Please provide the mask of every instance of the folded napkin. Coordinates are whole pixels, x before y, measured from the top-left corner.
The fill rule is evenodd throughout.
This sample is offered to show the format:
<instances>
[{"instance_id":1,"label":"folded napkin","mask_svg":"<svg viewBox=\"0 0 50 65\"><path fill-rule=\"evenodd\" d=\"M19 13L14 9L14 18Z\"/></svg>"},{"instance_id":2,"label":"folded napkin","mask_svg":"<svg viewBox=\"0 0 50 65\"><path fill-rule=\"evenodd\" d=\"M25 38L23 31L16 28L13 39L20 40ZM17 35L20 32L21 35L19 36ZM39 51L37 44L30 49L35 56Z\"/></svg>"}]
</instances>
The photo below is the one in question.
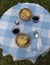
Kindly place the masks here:
<instances>
[{"instance_id":1,"label":"folded napkin","mask_svg":"<svg viewBox=\"0 0 50 65\"><path fill-rule=\"evenodd\" d=\"M3 15L0 20L0 48L4 49L3 50L3 55L8 55L8 54L12 55L14 60L19 60L28 59L32 61L33 62L35 62L38 57L39 56L45 53L46 51L47 53L47 51L50 47L50 15L48 11L39 5L38 4L30 3L18 3L18 4L12 7L6 11ZM28 47L24 48L22 48L18 47L18 46L15 41L16 35L15 36L12 32L12 30L14 27L19 28L21 31L21 33L25 33L28 34L31 38L30 45ZM33 16L34 15L40 16L40 19L38 23L34 23L34 21L32 19L27 22L27 23L23 21L19 18L19 11L23 8L29 8L32 12ZM35 31L38 31L39 35L39 41L41 39L42 48L39 52L38 50L38 46L37 48L39 42L37 43L35 39L33 34L34 34ZM15 20L16 21L19 20L20 24L18 25L15 24Z\"/></svg>"}]
</instances>

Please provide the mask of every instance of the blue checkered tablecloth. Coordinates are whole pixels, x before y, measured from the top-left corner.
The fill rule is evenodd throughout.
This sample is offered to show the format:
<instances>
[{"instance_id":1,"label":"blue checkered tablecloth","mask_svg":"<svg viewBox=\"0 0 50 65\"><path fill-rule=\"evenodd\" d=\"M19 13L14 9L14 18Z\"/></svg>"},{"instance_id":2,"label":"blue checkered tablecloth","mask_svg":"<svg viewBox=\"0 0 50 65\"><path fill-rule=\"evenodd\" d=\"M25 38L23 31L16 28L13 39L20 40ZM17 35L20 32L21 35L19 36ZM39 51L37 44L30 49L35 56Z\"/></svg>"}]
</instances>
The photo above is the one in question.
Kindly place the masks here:
<instances>
[{"instance_id":1,"label":"blue checkered tablecloth","mask_svg":"<svg viewBox=\"0 0 50 65\"><path fill-rule=\"evenodd\" d=\"M50 15L48 11L39 5L38 4L30 3L18 3L18 4L12 7L6 11L3 15L0 20L0 48L4 49L3 50L3 55L8 55L8 54L12 55L14 60L18 60L27 59L32 60L30 61L35 62L38 56L43 54L44 53L50 48ZM15 41L16 35L15 36L12 32L12 30L14 27L19 28L20 28L20 32L23 33L25 33L29 35L31 39L30 44L29 46L25 48L21 48L16 45ZM37 15L40 16L40 19L38 23L34 23L32 19L27 22L23 22L19 17L19 11L23 8L27 8L31 9L33 15ZM40 37L42 42L41 41L42 45L42 50L40 51L37 50L37 44L35 40L34 35L33 36L34 31L37 31L35 30L39 31L40 36L38 37ZM19 20L20 24L18 25L15 24L15 20L16 21Z\"/></svg>"}]
</instances>

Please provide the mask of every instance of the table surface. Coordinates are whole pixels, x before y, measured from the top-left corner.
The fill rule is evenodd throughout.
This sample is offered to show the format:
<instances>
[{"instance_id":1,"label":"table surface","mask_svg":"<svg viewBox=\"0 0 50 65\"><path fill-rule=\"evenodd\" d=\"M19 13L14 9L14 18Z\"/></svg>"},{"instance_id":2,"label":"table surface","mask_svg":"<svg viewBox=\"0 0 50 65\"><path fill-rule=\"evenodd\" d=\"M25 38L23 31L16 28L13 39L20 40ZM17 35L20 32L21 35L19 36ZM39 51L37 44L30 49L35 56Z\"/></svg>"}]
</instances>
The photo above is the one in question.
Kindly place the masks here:
<instances>
[{"instance_id":1,"label":"table surface","mask_svg":"<svg viewBox=\"0 0 50 65\"><path fill-rule=\"evenodd\" d=\"M19 4L14 6L6 11L3 15L0 21L0 47L3 48L3 54L8 55L6 54L11 54L14 58L15 59L17 60L29 58L33 58L40 55L41 54L47 50L50 46L50 33L49 35L50 31L50 16L47 10L37 4L33 4L32 2L32 4L28 3L23 3L21 4L20 2ZM26 48L21 48L17 46L15 42L15 37L16 37L12 32L12 28L14 27L19 27L22 33L23 33L23 32L28 34L29 36L30 34L31 40L31 44ZM40 19L38 23L34 23L31 18L31 20L30 20L26 23L24 22L23 24L23 22L19 17L19 11L23 8L30 8L32 12L33 15L38 15L39 16L40 14ZM37 49L37 45L33 35L33 32L36 30L41 32L39 33L42 40L42 44L43 46L42 51L38 52ZM15 25L15 21L16 21L19 20L20 24L19 26ZM14 52L15 50L15 54Z\"/></svg>"}]
</instances>

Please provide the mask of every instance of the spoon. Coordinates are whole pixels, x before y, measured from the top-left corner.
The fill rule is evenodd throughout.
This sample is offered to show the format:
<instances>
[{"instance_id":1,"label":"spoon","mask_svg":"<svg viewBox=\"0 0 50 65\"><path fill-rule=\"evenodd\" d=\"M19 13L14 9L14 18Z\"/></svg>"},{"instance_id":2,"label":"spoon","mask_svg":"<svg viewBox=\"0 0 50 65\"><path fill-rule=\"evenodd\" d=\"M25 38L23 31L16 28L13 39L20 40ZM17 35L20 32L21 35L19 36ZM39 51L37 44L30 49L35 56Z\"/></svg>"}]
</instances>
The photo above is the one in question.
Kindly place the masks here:
<instances>
[{"instance_id":1,"label":"spoon","mask_svg":"<svg viewBox=\"0 0 50 65\"><path fill-rule=\"evenodd\" d=\"M42 42L40 36L39 38L39 34L36 30L34 33L34 36L36 40L38 51L41 51L42 49Z\"/></svg>"}]
</instances>

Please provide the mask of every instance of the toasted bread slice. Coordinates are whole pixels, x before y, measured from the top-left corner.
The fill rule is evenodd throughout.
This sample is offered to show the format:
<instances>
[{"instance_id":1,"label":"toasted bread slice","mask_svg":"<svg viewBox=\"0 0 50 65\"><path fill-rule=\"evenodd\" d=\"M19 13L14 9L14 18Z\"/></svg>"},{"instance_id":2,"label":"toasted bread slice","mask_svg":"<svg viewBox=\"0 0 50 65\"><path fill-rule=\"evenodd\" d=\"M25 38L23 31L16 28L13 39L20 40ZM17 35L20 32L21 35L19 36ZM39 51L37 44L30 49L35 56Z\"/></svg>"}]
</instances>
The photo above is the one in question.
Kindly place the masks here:
<instances>
[{"instance_id":1,"label":"toasted bread slice","mask_svg":"<svg viewBox=\"0 0 50 65\"><path fill-rule=\"evenodd\" d=\"M29 10L27 9L23 9L22 12L26 17L30 17L31 14Z\"/></svg>"}]
</instances>

